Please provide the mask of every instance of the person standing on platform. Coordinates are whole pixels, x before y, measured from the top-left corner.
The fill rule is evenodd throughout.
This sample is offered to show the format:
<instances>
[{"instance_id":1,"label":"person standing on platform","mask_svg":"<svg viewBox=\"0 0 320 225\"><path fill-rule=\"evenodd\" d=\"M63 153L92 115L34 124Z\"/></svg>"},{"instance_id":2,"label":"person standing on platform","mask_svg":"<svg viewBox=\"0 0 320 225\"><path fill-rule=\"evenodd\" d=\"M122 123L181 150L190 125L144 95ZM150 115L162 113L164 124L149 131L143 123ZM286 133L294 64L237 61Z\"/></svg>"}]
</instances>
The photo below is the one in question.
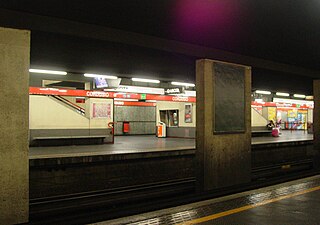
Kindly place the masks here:
<instances>
[{"instance_id":1,"label":"person standing on platform","mask_svg":"<svg viewBox=\"0 0 320 225\"><path fill-rule=\"evenodd\" d=\"M271 129L276 127L273 121L274 120L270 120L268 124L266 125L269 130L273 130Z\"/></svg>"}]
</instances>

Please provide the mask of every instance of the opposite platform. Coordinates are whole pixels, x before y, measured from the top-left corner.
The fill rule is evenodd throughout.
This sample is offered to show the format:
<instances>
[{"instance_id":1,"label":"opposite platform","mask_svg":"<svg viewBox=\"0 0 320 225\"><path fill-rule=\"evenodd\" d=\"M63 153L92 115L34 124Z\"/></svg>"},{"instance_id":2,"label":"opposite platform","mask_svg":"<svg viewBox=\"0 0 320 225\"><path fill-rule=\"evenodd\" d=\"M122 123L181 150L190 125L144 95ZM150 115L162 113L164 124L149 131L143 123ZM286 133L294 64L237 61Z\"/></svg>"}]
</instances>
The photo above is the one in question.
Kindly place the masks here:
<instances>
[{"instance_id":1,"label":"opposite platform","mask_svg":"<svg viewBox=\"0 0 320 225\"><path fill-rule=\"evenodd\" d=\"M29 154L29 159L40 159L72 157L107 155L142 153L146 153L150 152L155 153L184 150L195 150L195 139L173 138L158 138L152 135L145 135L141 136L115 136L115 144L93 145L63 146L45 147L30 147ZM276 144L290 142L313 141L313 135L303 131L282 131L282 135L279 137L252 137L252 145L269 144Z\"/></svg>"}]
</instances>

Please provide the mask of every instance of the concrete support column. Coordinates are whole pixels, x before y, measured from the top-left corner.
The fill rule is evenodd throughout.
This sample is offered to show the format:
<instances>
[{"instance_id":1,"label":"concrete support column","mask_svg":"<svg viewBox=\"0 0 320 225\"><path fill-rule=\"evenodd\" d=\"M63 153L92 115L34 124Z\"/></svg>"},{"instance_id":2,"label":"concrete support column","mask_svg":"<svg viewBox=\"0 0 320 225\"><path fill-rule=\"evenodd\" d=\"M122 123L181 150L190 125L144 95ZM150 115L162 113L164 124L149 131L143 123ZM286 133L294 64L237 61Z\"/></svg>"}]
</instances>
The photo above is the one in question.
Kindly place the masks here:
<instances>
[{"instance_id":1,"label":"concrete support column","mask_svg":"<svg viewBox=\"0 0 320 225\"><path fill-rule=\"evenodd\" d=\"M313 90L314 102L313 121L314 145L313 143L314 149L313 153L314 155L314 164L315 168L319 170L320 168L320 120L319 115L320 117L320 80L314 80L313 83Z\"/></svg>"},{"instance_id":2,"label":"concrete support column","mask_svg":"<svg viewBox=\"0 0 320 225\"><path fill-rule=\"evenodd\" d=\"M28 221L29 209L29 193L28 142L28 92L29 76L30 40L30 32L25 30L17 30L4 28L0 28L0 107L1 105L0 114L0 175L0 224L13 224L24 223Z\"/></svg>"},{"instance_id":3,"label":"concrete support column","mask_svg":"<svg viewBox=\"0 0 320 225\"><path fill-rule=\"evenodd\" d=\"M202 59L196 62L197 111L196 130L196 164L197 191L205 191L249 182L251 178L251 67L210 60Z\"/></svg>"}]
</instances>

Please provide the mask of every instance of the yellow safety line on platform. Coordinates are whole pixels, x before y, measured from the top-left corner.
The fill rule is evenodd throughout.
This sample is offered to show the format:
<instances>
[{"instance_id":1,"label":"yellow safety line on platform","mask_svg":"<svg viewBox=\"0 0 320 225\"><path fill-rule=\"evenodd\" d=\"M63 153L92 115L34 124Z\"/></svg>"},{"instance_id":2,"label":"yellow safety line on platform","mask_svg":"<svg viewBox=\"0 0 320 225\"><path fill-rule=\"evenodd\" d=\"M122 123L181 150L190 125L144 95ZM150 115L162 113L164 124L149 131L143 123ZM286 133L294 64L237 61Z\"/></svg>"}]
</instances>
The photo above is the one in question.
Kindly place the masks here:
<instances>
[{"instance_id":1,"label":"yellow safety line on platform","mask_svg":"<svg viewBox=\"0 0 320 225\"><path fill-rule=\"evenodd\" d=\"M297 192L279 197L272 199L264 201L254 204L241 207L230 210L215 214L200 218L185 222L180 225L183 225L196 224L205 222L216 219L222 217L240 212L254 208L271 203L286 199L293 197L311 192L320 190L320 186L318 186L316 187Z\"/></svg>"}]
</instances>

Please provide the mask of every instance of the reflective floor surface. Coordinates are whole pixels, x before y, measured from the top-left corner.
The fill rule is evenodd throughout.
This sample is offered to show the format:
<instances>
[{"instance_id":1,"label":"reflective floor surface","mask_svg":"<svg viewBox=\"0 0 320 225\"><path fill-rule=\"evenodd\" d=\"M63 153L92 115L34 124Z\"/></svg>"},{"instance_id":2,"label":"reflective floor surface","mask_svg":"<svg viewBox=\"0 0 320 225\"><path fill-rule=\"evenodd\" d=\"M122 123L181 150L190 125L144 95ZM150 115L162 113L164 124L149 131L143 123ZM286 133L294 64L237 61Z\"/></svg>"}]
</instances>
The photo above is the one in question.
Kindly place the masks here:
<instances>
[{"instance_id":1,"label":"reflective floor surface","mask_svg":"<svg viewBox=\"0 0 320 225\"><path fill-rule=\"evenodd\" d=\"M143 135L137 136L115 136L115 144L93 145L63 146L45 147L30 147L29 154L30 159L42 158L61 157L81 156L92 155L124 154L125 153L137 153L161 151L182 150L195 149L195 139L173 138L158 138L153 135ZM262 137L252 137L252 144L275 143L308 140L313 140L313 135L303 131L282 131L281 137L274 137L270 136Z\"/></svg>"},{"instance_id":2,"label":"reflective floor surface","mask_svg":"<svg viewBox=\"0 0 320 225\"><path fill-rule=\"evenodd\" d=\"M253 137L252 140L252 144L272 143L288 142L297 141L302 141L313 140L313 134L308 134L307 131L297 130L289 131L291 130L281 130L281 133L279 137L266 136L264 137Z\"/></svg>"},{"instance_id":3,"label":"reflective floor surface","mask_svg":"<svg viewBox=\"0 0 320 225\"><path fill-rule=\"evenodd\" d=\"M274 225L295 224L305 225L314 224L320 224L320 175L311 177L255 190L195 203L187 205L176 207L114 220L97 223L94 225L107 225L132 224L136 225L157 224L247 224L270 224Z\"/></svg>"},{"instance_id":4,"label":"reflective floor surface","mask_svg":"<svg viewBox=\"0 0 320 225\"><path fill-rule=\"evenodd\" d=\"M30 147L29 154L30 159L38 158L63 157L77 156L94 155L110 155L114 154L135 153L162 151L180 150L195 149L195 139L171 138L158 138L152 135L142 135L140 136L115 136L115 144L91 145L63 146L43 147Z\"/></svg>"}]
</instances>

